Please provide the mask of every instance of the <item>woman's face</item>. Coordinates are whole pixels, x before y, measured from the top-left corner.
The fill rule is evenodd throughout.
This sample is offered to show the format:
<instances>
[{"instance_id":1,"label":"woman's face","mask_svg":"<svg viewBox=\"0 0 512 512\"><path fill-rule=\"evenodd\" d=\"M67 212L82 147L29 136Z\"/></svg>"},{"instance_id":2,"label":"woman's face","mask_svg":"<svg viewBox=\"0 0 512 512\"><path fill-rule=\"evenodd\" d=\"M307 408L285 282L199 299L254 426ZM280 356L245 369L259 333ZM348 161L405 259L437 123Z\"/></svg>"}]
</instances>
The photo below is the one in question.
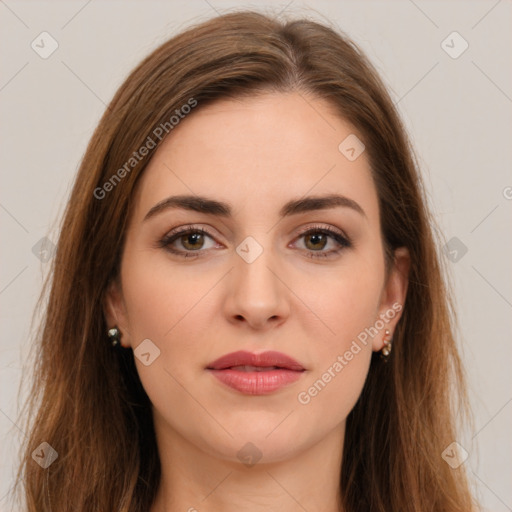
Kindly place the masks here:
<instances>
[{"instance_id":1,"label":"woman's face","mask_svg":"<svg viewBox=\"0 0 512 512\"><path fill-rule=\"evenodd\" d=\"M366 153L358 144L353 128L333 113L325 102L295 93L270 93L247 100L224 100L195 111L177 125L152 158L138 186L122 257L121 286L111 285L106 303L108 326L119 325L123 346L133 348L139 377L151 401L157 436L168 443L185 441L204 453L236 462L247 456L260 463L285 460L330 436L342 445L345 419L357 401L369 369L371 353L382 348L385 328L394 331L407 291L408 256L406 250L398 250L396 266L386 281L377 196ZM276 370L272 373L209 369L213 361L236 350L257 354L268 351L282 352L297 361L305 371ZM188 207L177 207L165 202L176 196L189 196ZM238 388L231 387L216 376L236 379ZM321 197L340 196L337 202L322 204ZM286 383L280 387L271 388L274 377ZM266 389L255 385L255 381L267 383Z\"/></svg>"}]
</instances>

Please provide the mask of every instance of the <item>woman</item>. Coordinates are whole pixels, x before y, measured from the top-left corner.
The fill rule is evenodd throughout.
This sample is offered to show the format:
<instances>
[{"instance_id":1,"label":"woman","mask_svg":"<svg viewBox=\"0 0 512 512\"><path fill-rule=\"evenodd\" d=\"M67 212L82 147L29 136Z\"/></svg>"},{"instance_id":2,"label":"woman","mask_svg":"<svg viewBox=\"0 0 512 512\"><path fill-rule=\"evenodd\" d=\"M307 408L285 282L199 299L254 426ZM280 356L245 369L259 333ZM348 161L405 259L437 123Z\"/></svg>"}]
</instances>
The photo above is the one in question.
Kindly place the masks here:
<instances>
[{"instance_id":1,"label":"woman","mask_svg":"<svg viewBox=\"0 0 512 512\"><path fill-rule=\"evenodd\" d=\"M37 364L27 429L30 433L19 475L28 512L57 510L149 512L257 510L466 512L474 507L462 463L447 464L445 450L457 458L455 415L466 403L463 373L454 338L449 295L443 278L420 177L398 114L374 68L351 41L325 26L305 19L283 23L259 13L244 12L219 16L185 31L159 47L134 70L113 98L88 146L67 207L54 263L46 315L38 340Z\"/></svg>"}]
</instances>

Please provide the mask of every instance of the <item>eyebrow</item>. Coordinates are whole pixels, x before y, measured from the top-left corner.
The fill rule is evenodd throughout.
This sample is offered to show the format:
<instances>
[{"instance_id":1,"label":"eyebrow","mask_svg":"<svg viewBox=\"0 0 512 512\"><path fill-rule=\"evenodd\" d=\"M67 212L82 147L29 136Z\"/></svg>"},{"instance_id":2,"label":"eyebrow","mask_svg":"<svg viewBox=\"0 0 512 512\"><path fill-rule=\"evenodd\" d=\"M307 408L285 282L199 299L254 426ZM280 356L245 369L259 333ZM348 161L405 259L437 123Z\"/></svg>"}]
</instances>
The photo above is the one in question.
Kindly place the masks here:
<instances>
[{"instance_id":1,"label":"eyebrow","mask_svg":"<svg viewBox=\"0 0 512 512\"><path fill-rule=\"evenodd\" d=\"M166 210L178 208L221 217L228 218L232 216L232 208L229 204L212 199L204 196L190 195L180 195L166 198L155 205L148 211L143 220L143 222ZM366 218L366 214L360 205L355 201L345 196L334 194L320 196L311 196L289 201L282 207L279 213L280 217L286 217L306 212L341 207L350 208Z\"/></svg>"}]
</instances>

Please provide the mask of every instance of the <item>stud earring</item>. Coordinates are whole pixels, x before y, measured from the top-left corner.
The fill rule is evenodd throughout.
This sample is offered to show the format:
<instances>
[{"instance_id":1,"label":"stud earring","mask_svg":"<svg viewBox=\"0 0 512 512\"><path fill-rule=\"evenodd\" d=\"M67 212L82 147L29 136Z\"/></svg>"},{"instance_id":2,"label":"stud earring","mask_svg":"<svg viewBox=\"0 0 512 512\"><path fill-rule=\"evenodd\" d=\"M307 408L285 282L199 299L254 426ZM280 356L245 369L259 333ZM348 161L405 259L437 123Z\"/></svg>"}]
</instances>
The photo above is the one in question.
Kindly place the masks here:
<instances>
[{"instance_id":1,"label":"stud earring","mask_svg":"<svg viewBox=\"0 0 512 512\"><path fill-rule=\"evenodd\" d=\"M116 325L115 327L109 329L108 332L108 336L111 342L112 346L116 346L120 344L121 333L119 329L118 329Z\"/></svg>"},{"instance_id":2,"label":"stud earring","mask_svg":"<svg viewBox=\"0 0 512 512\"><path fill-rule=\"evenodd\" d=\"M385 336L383 342L384 342L384 346L381 350L381 358L385 361L387 361L392 349L392 338L390 338L390 331L386 329L385 332Z\"/></svg>"}]
</instances>

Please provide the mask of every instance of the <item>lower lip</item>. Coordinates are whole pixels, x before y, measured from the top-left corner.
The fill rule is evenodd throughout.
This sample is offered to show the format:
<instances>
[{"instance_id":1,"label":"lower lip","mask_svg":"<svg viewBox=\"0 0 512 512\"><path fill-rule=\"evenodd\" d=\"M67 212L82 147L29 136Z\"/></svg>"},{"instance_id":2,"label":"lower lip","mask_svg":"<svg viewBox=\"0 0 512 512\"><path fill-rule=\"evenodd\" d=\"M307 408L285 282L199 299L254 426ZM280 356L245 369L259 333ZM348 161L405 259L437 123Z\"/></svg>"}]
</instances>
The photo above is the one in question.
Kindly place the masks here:
<instances>
[{"instance_id":1,"label":"lower lip","mask_svg":"<svg viewBox=\"0 0 512 512\"><path fill-rule=\"evenodd\" d=\"M263 395L271 393L298 380L304 372L284 369L261 371L262 372L252 371L253 372L228 369L222 370L213 370L208 370L219 380L228 386L242 393L250 395Z\"/></svg>"}]
</instances>

